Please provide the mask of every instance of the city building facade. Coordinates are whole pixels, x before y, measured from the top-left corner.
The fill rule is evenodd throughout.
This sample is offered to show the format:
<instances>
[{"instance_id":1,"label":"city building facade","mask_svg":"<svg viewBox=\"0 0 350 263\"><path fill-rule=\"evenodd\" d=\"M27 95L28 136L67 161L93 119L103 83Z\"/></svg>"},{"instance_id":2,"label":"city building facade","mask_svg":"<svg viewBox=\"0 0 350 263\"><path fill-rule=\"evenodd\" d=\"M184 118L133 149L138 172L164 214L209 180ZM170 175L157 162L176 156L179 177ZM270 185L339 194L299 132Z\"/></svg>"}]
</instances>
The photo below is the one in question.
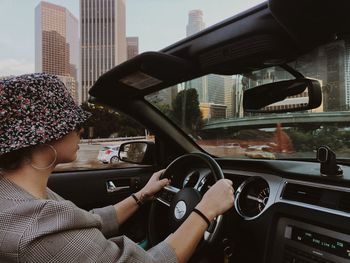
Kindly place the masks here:
<instances>
[{"instance_id":1,"label":"city building facade","mask_svg":"<svg viewBox=\"0 0 350 263\"><path fill-rule=\"evenodd\" d=\"M324 50L326 58L326 69L327 67L326 83L323 94L324 98L325 107L326 111L332 111L345 110L349 107L346 104L346 99L347 97L345 83L345 47L343 41L339 41L331 44L324 47Z\"/></svg>"},{"instance_id":2,"label":"city building facade","mask_svg":"<svg viewBox=\"0 0 350 263\"><path fill-rule=\"evenodd\" d=\"M88 99L88 90L94 83L98 77L115 66L127 60L126 39L125 4L125 0L80 0L80 22L81 42L80 46L81 58L81 64L82 100L85 101Z\"/></svg>"},{"instance_id":3,"label":"city building facade","mask_svg":"<svg viewBox=\"0 0 350 263\"><path fill-rule=\"evenodd\" d=\"M126 37L127 45L127 58L128 60L138 55L139 53L139 38L137 37Z\"/></svg>"},{"instance_id":4,"label":"city building facade","mask_svg":"<svg viewBox=\"0 0 350 263\"><path fill-rule=\"evenodd\" d=\"M57 75L58 78L63 82L77 104L79 103L78 94L78 88L77 83L75 78L70 76L63 76Z\"/></svg>"},{"instance_id":5,"label":"city building facade","mask_svg":"<svg viewBox=\"0 0 350 263\"><path fill-rule=\"evenodd\" d=\"M235 106L236 102L236 76L225 76L224 79L224 103L227 107L226 112L226 118L232 118L236 116Z\"/></svg>"},{"instance_id":6,"label":"city building facade","mask_svg":"<svg viewBox=\"0 0 350 263\"><path fill-rule=\"evenodd\" d=\"M186 36L189 37L192 35L197 33L205 28L205 24L203 20L203 14L202 10L196 9L198 10L190 10L188 14L188 23L186 27ZM207 76L205 76L190 81L186 83L186 89L192 88L196 89L196 90L198 94L198 99L200 103L207 103L208 101L208 85L207 80L208 82Z\"/></svg>"},{"instance_id":7,"label":"city building facade","mask_svg":"<svg viewBox=\"0 0 350 263\"><path fill-rule=\"evenodd\" d=\"M40 2L35 9L35 72L41 72L61 76L69 77L75 82L74 87L77 87L77 82L79 62L79 44L78 21L71 12L64 7L46 2ZM80 101L77 94L75 91L72 95L76 101Z\"/></svg>"},{"instance_id":8,"label":"city building facade","mask_svg":"<svg viewBox=\"0 0 350 263\"><path fill-rule=\"evenodd\" d=\"M222 119L225 119L226 117L226 112L227 106L223 104L207 103L200 103L199 107L202 114L203 119L207 121Z\"/></svg>"},{"instance_id":9,"label":"city building facade","mask_svg":"<svg viewBox=\"0 0 350 263\"><path fill-rule=\"evenodd\" d=\"M347 35L344 42L345 44L345 57L344 55L345 71L344 75L345 77L345 81L346 99L346 105L348 106L347 110L349 110L350 108L350 35Z\"/></svg>"},{"instance_id":10,"label":"city building facade","mask_svg":"<svg viewBox=\"0 0 350 263\"><path fill-rule=\"evenodd\" d=\"M188 16L188 23L186 29L186 35L187 37L197 33L205 28L205 24L203 20L203 14L202 10L190 10Z\"/></svg>"}]
</instances>

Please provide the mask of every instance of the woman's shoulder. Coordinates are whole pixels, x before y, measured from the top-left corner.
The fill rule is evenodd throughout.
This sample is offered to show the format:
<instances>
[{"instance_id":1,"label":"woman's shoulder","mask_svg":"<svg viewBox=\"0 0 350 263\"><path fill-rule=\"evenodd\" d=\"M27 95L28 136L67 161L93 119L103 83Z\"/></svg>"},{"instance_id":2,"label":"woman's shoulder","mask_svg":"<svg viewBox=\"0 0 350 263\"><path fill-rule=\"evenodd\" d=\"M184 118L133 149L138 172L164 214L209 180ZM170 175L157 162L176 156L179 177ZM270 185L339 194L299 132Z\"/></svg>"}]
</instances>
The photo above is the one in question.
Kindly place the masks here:
<instances>
[{"instance_id":1,"label":"woman's shoulder","mask_svg":"<svg viewBox=\"0 0 350 263\"><path fill-rule=\"evenodd\" d=\"M5 200L12 201L18 203L32 201L42 201L44 202L48 200L60 201L64 201L66 200L50 189L46 187L47 193L47 198L45 199L41 199L37 198L29 193L25 190L16 184L12 182L8 179L0 175L0 200Z\"/></svg>"},{"instance_id":2,"label":"woman's shoulder","mask_svg":"<svg viewBox=\"0 0 350 263\"><path fill-rule=\"evenodd\" d=\"M47 195L48 199L58 201L64 201L65 199L55 192L53 191L49 188L47 188Z\"/></svg>"},{"instance_id":3,"label":"woman's shoulder","mask_svg":"<svg viewBox=\"0 0 350 263\"><path fill-rule=\"evenodd\" d=\"M8 180L0 177L0 222L5 222L7 218L11 218L11 222L9 224L23 227L42 225L37 229L41 229L45 226L52 229L52 226L58 226L58 228L80 227L89 226L98 227L101 223L97 216L79 208L72 202L64 199L54 192L48 189L48 199L40 199L36 198Z\"/></svg>"},{"instance_id":4,"label":"woman's shoulder","mask_svg":"<svg viewBox=\"0 0 350 263\"><path fill-rule=\"evenodd\" d=\"M35 199L35 198L23 189L8 179L2 176L0 176L0 199L3 200L10 200L19 202L28 200Z\"/></svg>"}]
</instances>

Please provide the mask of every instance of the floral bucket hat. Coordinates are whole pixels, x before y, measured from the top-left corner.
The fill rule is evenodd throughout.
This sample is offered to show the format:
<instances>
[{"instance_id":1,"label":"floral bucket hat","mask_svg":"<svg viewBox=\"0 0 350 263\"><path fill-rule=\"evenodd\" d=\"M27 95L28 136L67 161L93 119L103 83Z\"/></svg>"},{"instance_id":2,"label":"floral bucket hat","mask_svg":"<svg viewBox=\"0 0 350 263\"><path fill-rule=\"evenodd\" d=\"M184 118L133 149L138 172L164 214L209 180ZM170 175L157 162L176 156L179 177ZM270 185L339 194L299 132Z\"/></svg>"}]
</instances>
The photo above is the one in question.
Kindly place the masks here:
<instances>
[{"instance_id":1,"label":"floral bucket hat","mask_svg":"<svg viewBox=\"0 0 350 263\"><path fill-rule=\"evenodd\" d=\"M59 139L75 129L79 125L83 123L91 114L85 111L75 103L69 92L61 81L56 76L40 73L34 73L8 78L0 81L0 155L29 146L40 144Z\"/></svg>"}]
</instances>

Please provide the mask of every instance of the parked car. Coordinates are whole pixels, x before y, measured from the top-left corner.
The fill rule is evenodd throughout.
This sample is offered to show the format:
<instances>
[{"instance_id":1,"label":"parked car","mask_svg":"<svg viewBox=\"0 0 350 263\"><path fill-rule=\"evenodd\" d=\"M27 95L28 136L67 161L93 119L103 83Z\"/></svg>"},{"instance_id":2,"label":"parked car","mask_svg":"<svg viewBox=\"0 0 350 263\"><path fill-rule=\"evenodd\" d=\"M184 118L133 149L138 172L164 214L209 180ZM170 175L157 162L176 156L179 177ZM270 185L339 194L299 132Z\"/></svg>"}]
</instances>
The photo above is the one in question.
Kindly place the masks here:
<instances>
[{"instance_id":1,"label":"parked car","mask_svg":"<svg viewBox=\"0 0 350 263\"><path fill-rule=\"evenodd\" d=\"M273 148L267 145L255 145L253 146L249 146L245 151L245 156L255 159L276 159L276 158L275 154L271 152L272 149Z\"/></svg>"},{"instance_id":2,"label":"parked car","mask_svg":"<svg viewBox=\"0 0 350 263\"><path fill-rule=\"evenodd\" d=\"M223 147L233 149L241 149L242 148L240 144L238 143L228 143L224 145L223 146Z\"/></svg>"},{"instance_id":3,"label":"parked car","mask_svg":"<svg viewBox=\"0 0 350 263\"><path fill-rule=\"evenodd\" d=\"M271 146L267 145L249 145L246 150L249 151L259 151L272 152L273 148Z\"/></svg>"},{"instance_id":4,"label":"parked car","mask_svg":"<svg viewBox=\"0 0 350 263\"><path fill-rule=\"evenodd\" d=\"M99 151L98 156L98 160L103 163L107 164L110 163L112 164L120 162L118 155L119 150L119 146L113 145L111 146L103 146L103 148Z\"/></svg>"}]
</instances>

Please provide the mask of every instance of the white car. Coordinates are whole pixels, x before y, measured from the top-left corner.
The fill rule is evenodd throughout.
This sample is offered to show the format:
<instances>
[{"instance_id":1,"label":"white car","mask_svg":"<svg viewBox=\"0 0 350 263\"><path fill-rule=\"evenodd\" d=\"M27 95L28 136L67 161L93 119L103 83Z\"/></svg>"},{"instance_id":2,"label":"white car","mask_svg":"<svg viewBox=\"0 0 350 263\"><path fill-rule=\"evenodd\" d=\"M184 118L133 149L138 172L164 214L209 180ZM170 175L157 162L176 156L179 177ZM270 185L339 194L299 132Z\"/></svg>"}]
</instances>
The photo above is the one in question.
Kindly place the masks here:
<instances>
[{"instance_id":1,"label":"white car","mask_svg":"<svg viewBox=\"0 0 350 263\"><path fill-rule=\"evenodd\" d=\"M255 146L249 146L244 153L247 157L255 159L268 159L275 160L276 158L275 154L271 152L273 148L267 145L257 145Z\"/></svg>"},{"instance_id":2,"label":"white car","mask_svg":"<svg viewBox=\"0 0 350 263\"><path fill-rule=\"evenodd\" d=\"M239 143L228 143L224 145L222 146L226 148L237 149L242 149L242 148Z\"/></svg>"},{"instance_id":3,"label":"white car","mask_svg":"<svg viewBox=\"0 0 350 263\"><path fill-rule=\"evenodd\" d=\"M247 150L250 151L255 151L253 150L260 151L270 152L272 151L272 147L268 145L250 145L252 146L248 146Z\"/></svg>"},{"instance_id":4,"label":"white car","mask_svg":"<svg viewBox=\"0 0 350 263\"><path fill-rule=\"evenodd\" d=\"M119 146L113 145L111 146L104 146L99 152L98 156L98 160L103 163L116 163L120 162L119 157L118 159Z\"/></svg>"}]
</instances>

